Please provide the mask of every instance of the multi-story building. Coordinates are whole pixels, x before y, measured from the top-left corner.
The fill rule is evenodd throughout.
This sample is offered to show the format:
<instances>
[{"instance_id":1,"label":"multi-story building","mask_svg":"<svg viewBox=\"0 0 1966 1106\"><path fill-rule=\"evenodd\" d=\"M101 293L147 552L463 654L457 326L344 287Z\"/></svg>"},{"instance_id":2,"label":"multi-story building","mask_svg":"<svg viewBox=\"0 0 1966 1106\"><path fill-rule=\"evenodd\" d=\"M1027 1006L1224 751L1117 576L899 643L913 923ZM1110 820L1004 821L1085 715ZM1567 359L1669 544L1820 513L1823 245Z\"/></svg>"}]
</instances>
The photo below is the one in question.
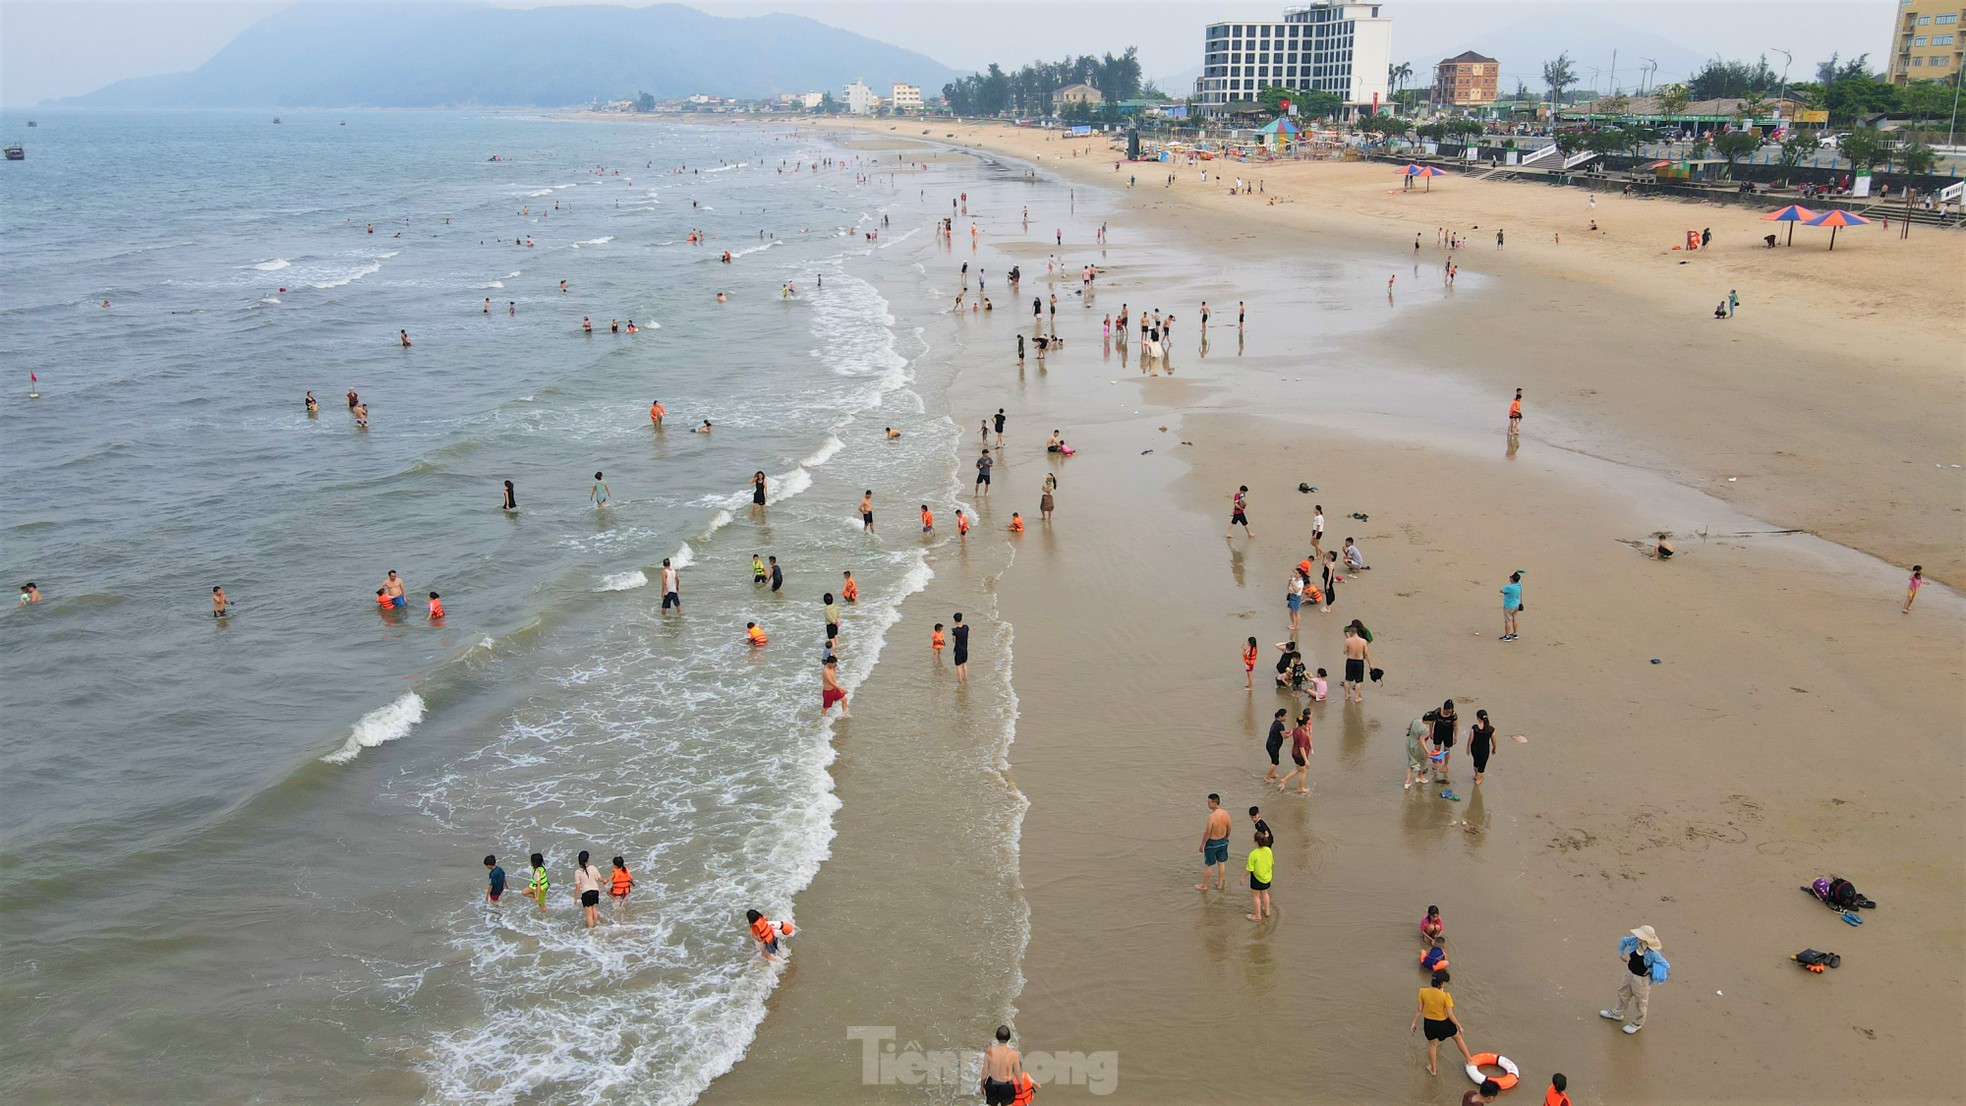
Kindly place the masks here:
<instances>
[{"instance_id":1,"label":"multi-story building","mask_svg":"<svg viewBox=\"0 0 1966 1106\"><path fill-rule=\"evenodd\" d=\"M1934 79L1951 81L1959 78L1962 64L1966 64L1966 41L1961 37L1966 31L1966 6L1959 0L1898 0L1887 78L1890 82L1901 86L1912 80Z\"/></svg>"},{"instance_id":2,"label":"multi-story building","mask_svg":"<svg viewBox=\"0 0 1966 1106\"><path fill-rule=\"evenodd\" d=\"M897 111L920 111L924 107L920 87L903 83L893 83L891 89L891 107Z\"/></svg>"},{"instance_id":3,"label":"multi-story building","mask_svg":"<svg viewBox=\"0 0 1966 1106\"><path fill-rule=\"evenodd\" d=\"M1471 50L1437 63L1430 103L1445 107L1468 107L1494 103L1498 94L1499 62Z\"/></svg>"},{"instance_id":4,"label":"multi-story building","mask_svg":"<svg viewBox=\"0 0 1966 1106\"><path fill-rule=\"evenodd\" d=\"M1262 88L1273 86L1336 94L1348 108L1368 107L1386 99L1391 50L1391 18L1381 15L1381 4L1348 0L1312 0L1284 11L1282 22L1222 22L1206 26L1202 76L1195 81L1195 97L1204 113L1216 116L1257 100Z\"/></svg>"},{"instance_id":5,"label":"multi-story building","mask_svg":"<svg viewBox=\"0 0 1966 1106\"><path fill-rule=\"evenodd\" d=\"M844 90L848 113L859 115L872 115L879 105L880 100L863 80L858 80L846 86Z\"/></svg>"}]
</instances>

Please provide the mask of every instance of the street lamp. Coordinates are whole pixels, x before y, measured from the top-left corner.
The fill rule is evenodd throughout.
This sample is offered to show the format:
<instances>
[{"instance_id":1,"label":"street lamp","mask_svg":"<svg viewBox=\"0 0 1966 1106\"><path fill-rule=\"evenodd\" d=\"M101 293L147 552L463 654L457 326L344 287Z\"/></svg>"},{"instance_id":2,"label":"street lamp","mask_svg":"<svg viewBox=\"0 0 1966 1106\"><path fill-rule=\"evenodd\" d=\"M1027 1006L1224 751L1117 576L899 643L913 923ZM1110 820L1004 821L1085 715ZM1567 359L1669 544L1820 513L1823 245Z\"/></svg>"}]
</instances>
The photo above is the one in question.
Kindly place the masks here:
<instances>
[{"instance_id":1,"label":"street lamp","mask_svg":"<svg viewBox=\"0 0 1966 1106\"><path fill-rule=\"evenodd\" d=\"M1781 90L1778 94L1778 110L1780 110L1780 104L1786 102L1786 92L1787 76L1792 60L1792 55L1789 51L1778 48L1770 48L1771 50L1784 54L1785 62L1781 82Z\"/></svg>"}]
</instances>

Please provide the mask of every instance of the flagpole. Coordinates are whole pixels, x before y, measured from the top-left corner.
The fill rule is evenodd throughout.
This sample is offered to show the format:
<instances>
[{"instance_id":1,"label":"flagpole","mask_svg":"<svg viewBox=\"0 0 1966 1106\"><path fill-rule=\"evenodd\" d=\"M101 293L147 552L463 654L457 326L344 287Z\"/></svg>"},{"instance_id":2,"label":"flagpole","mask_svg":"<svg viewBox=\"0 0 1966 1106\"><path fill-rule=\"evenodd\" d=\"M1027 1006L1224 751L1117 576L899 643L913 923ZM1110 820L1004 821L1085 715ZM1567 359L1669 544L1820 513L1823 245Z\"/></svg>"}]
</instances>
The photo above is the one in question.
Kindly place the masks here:
<instances>
[{"instance_id":1,"label":"flagpole","mask_svg":"<svg viewBox=\"0 0 1966 1106\"><path fill-rule=\"evenodd\" d=\"M38 383L38 376L31 372L30 375L30 390L27 397L31 399L37 399L41 397L36 386Z\"/></svg>"}]
</instances>

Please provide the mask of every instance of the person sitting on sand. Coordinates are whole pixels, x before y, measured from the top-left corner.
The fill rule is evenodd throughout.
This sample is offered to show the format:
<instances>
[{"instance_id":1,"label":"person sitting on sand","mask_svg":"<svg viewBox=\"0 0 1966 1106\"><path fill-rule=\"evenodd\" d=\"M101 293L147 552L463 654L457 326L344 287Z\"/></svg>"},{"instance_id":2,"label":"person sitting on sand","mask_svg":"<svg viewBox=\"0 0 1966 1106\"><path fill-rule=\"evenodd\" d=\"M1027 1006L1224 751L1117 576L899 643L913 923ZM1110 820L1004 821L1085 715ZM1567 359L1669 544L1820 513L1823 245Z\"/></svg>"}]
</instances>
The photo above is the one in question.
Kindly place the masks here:
<instances>
[{"instance_id":1,"label":"person sitting on sand","mask_svg":"<svg viewBox=\"0 0 1966 1106\"><path fill-rule=\"evenodd\" d=\"M1662 532L1655 539L1656 543L1653 548L1647 551L1647 555L1653 559L1663 561L1671 558L1675 551Z\"/></svg>"}]
</instances>

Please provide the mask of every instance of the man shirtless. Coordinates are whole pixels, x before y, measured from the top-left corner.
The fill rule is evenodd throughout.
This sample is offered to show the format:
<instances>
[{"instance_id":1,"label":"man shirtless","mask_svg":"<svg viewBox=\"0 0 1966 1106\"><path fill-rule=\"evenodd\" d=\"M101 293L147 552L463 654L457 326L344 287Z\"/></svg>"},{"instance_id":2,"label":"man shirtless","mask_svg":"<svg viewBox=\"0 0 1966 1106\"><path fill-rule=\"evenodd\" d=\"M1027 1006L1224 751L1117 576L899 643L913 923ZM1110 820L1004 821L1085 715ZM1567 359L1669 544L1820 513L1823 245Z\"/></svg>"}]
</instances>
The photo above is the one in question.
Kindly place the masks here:
<instances>
[{"instance_id":1,"label":"man shirtless","mask_svg":"<svg viewBox=\"0 0 1966 1106\"><path fill-rule=\"evenodd\" d=\"M996 1043L983 1052L983 1074L981 1089L986 1106L1012 1106L1023 1071L1019 1052L1009 1044L1011 1034L1008 1026L1000 1025L995 1032Z\"/></svg>"},{"instance_id":2,"label":"man shirtless","mask_svg":"<svg viewBox=\"0 0 1966 1106\"><path fill-rule=\"evenodd\" d=\"M1195 886L1197 890L1207 890L1209 870L1212 866L1215 870L1217 889L1225 889L1229 838L1231 830L1231 819L1228 813L1220 807L1220 795L1212 793L1206 798L1209 811L1203 840L1199 848L1204 857L1204 880Z\"/></svg>"},{"instance_id":3,"label":"man shirtless","mask_svg":"<svg viewBox=\"0 0 1966 1106\"><path fill-rule=\"evenodd\" d=\"M390 606L399 608L407 606L404 583L400 579L395 570L389 570L386 578L382 585L383 594L390 600Z\"/></svg>"},{"instance_id":4,"label":"man shirtless","mask_svg":"<svg viewBox=\"0 0 1966 1106\"><path fill-rule=\"evenodd\" d=\"M1347 701L1362 703L1362 685L1366 678L1371 661L1369 643L1349 624L1344 631L1345 674L1342 686Z\"/></svg>"},{"instance_id":5,"label":"man shirtless","mask_svg":"<svg viewBox=\"0 0 1966 1106\"><path fill-rule=\"evenodd\" d=\"M836 657L828 653L822 665L822 717L836 703L840 705L841 717L851 717L847 707L846 693L839 683Z\"/></svg>"}]
</instances>

